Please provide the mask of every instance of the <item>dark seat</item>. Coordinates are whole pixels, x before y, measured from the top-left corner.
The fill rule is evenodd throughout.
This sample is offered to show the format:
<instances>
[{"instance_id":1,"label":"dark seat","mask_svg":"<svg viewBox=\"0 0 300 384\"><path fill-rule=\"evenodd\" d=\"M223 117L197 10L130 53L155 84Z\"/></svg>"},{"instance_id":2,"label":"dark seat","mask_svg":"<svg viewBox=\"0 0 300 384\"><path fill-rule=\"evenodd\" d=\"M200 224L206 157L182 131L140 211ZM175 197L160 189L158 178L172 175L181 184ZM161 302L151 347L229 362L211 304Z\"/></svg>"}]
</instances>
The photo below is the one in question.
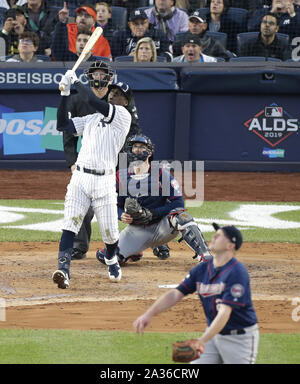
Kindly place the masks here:
<instances>
[{"instance_id":1,"label":"dark seat","mask_svg":"<svg viewBox=\"0 0 300 384\"><path fill-rule=\"evenodd\" d=\"M214 32L208 31L207 30L206 35L210 37L214 40L216 41L220 41L225 48L227 44L227 34L222 32Z\"/></svg>"},{"instance_id":2,"label":"dark seat","mask_svg":"<svg viewBox=\"0 0 300 384\"><path fill-rule=\"evenodd\" d=\"M35 56L39 59L45 61L51 61L51 58L50 57L46 55L36 54ZM9 59L15 55L10 54L12 55L8 55L0 58L0 61L5 61Z\"/></svg>"},{"instance_id":3,"label":"dark seat","mask_svg":"<svg viewBox=\"0 0 300 384\"><path fill-rule=\"evenodd\" d=\"M237 55L240 55L241 49L242 46L247 43L254 42L257 38L259 34L259 32L243 32L245 33L241 33L237 34ZM278 38L287 49L289 45L289 35L280 33L276 33L277 38Z\"/></svg>"},{"instance_id":4,"label":"dark seat","mask_svg":"<svg viewBox=\"0 0 300 384\"><path fill-rule=\"evenodd\" d=\"M266 58L262 56L242 56L238 57L233 57L228 60L231 62L241 62L258 61L270 61L281 62L281 60L277 58Z\"/></svg>"},{"instance_id":5,"label":"dark seat","mask_svg":"<svg viewBox=\"0 0 300 384\"><path fill-rule=\"evenodd\" d=\"M92 56L96 59L94 60L99 60L107 62L111 62L111 61L108 57L100 56Z\"/></svg>"},{"instance_id":6,"label":"dark seat","mask_svg":"<svg viewBox=\"0 0 300 384\"><path fill-rule=\"evenodd\" d=\"M4 23L6 19L6 13L7 9L2 7L0 7L0 27L2 31L3 25L4 27Z\"/></svg>"},{"instance_id":7,"label":"dark seat","mask_svg":"<svg viewBox=\"0 0 300 384\"><path fill-rule=\"evenodd\" d=\"M228 16L238 23L240 24L247 25L248 15L248 10L241 8L230 7L227 12ZM210 11L210 9L208 8L200 8L196 10L199 12L200 17L202 17L206 18Z\"/></svg>"},{"instance_id":8,"label":"dark seat","mask_svg":"<svg viewBox=\"0 0 300 384\"><path fill-rule=\"evenodd\" d=\"M134 57L132 56L116 56L114 59L114 61L119 62L132 62L134 61ZM157 62L167 62L167 58L163 56L157 56Z\"/></svg>"},{"instance_id":9,"label":"dark seat","mask_svg":"<svg viewBox=\"0 0 300 384\"><path fill-rule=\"evenodd\" d=\"M115 28L121 30L125 30L127 26L127 10L125 7L113 6L111 7L112 11L112 23Z\"/></svg>"}]
</instances>

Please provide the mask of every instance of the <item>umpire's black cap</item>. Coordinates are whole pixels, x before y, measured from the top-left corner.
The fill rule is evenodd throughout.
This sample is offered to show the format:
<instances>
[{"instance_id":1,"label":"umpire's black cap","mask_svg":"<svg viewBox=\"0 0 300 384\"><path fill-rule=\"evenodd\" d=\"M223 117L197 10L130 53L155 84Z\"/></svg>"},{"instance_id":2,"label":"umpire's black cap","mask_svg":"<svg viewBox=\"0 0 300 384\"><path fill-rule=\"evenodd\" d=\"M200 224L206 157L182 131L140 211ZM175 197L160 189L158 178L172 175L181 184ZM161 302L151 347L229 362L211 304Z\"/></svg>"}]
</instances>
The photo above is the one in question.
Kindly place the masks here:
<instances>
[{"instance_id":1,"label":"umpire's black cap","mask_svg":"<svg viewBox=\"0 0 300 384\"><path fill-rule=\"evenodd\" d=\"M121 91L127 99L129 104L130 104L131 101L133 97L133 94L131 89L128 84L122 82L118 82L118 83L111 84L109 87L109 91L112 89L116 88L120 90L122 90Z\"/></svg>"},{"instance_id":2,"label":"umpire's black cap","mask_svg":"<svg viewBox=\"0 0 300 384\"><path fill-rule=\"evenodd\" d=\"M235 244L235 249L238 250L241 246L243 242L242 235L240 231L234 226L232 225L228 226L224 226L222 227L215 223L212 224L215 230L221 229L225 234L228 239L233 243Z\"/></svg>"}]
</instances>

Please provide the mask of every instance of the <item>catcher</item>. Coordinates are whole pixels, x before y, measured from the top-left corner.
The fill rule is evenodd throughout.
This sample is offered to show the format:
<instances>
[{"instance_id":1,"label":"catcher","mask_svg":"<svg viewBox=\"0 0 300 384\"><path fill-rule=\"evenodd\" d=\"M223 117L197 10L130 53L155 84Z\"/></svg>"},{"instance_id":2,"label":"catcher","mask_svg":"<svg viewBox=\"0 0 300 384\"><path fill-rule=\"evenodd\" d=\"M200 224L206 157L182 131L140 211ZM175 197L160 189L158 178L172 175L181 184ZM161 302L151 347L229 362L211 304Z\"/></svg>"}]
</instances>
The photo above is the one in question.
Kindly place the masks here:
<instances>
[{"instance_id":1,"label":"catcher","mask_svg":"<svg viewBox=\"0 0 300 384\"><path fill-rule=\"evenodd\" d=\"M120 234L118 259L122 266L129 260L136 261L141 259L143 251L148 248L153 248L166 244L181 233L183 239L197 255L199 260L203 257L207 258L211 257L204 239L195 221L184 209L184 202L181 191L177 182L167 169L159 167L156 171L151 164L154 152L154 146L149 138L144 135L136 135L127 140L127 160L130 168L120 169L117 175L118 209L119 220L128 225ZM104 259L106 255L106 249L102 250L98 249L96 255L97 259L104 264Z\"/></svg>"},{"instance_id":2,"label":"catcher","mask_svg":"<svg viewBox=\"0 0 300 384\"><path fill-rule=\"evenodd\" d=\"M199 264L191 270L185 278L176 288L169 291L161 297L143 314L133 323L136 333L143 333L145 328L151 321L152 317L168 309L176 304L186 295L197 292L202 304L206 317L207 327L203 334L197 339L192 339L174 343L172 351L173 362L190 362L194 364L254 364L257 356L259 337L257 318L252 302L249 275L244 265L236 259L236 251L242 246L242 236L239 230L232 225L221 227L213 222L213 226L216 231L209 245L213 255L213 259Z\"/></svg>"}]
</instances>

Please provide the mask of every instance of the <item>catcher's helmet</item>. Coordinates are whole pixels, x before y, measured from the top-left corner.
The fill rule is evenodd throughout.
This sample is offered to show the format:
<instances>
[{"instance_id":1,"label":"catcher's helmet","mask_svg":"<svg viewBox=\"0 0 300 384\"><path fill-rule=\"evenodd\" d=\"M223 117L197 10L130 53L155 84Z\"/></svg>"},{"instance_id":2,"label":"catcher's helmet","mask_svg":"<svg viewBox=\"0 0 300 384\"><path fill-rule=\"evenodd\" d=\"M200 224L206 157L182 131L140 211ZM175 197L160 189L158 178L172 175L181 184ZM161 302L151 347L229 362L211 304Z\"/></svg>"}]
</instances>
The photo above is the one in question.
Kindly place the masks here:
<instances>
[{"instance_id":1,"label":"catcher's helmet","mask_svg":"<svg viewBox=\"0 0 300 384\"><path fill-rule=\"evenodd\" d=\"M128 161L130 163L134 161L145 161L151 152L153 153L149 159L149 161L153 161L154 146L150 138L142 134L139 135L135 135L128 138L126 146L127 147L126 149ZM148 149L139 154L136 154L132 153L132 148L135 143L141 143L146 145L147 148Z\"/></svg>"},{"instance_id":2,"label":"catcher's helmet","mask_svg":"<svg viewBox=\"0 0 300 384\"><path fill-rule=\"evenodd\" d=\"M88 79L90 87L97 88L103 88L107 87L112 80L114 75L114 71L108 63L104 61L95 61L90 65L89 69L84 72ZM102 79L94 79L92 74L97 70L100 70L105 73L106 76Z\"/></svg>"}]
</instances>

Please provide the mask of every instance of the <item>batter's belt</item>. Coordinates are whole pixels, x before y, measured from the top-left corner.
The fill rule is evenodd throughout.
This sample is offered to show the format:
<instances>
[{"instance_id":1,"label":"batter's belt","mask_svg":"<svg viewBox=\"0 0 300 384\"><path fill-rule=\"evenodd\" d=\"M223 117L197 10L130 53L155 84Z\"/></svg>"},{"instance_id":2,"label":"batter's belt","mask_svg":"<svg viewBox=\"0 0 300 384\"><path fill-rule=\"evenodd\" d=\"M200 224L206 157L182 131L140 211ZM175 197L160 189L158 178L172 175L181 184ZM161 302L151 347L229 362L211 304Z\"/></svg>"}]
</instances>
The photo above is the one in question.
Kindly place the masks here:
<instances>
[{"instance_id":1,"label":"batter's belt","mask_svg":"<svg viewBox=\"0 0 300 384\"><path fill-rule=\"evenodd\" d=\"M78 171L82 171L82 172L91 174L101 176L105 175L109 175L113 174L114 171L112 169L104 170L100 170L90 169L83 167L81 167L77 165L76 168Z\"/></svg>"}]
</instances>

